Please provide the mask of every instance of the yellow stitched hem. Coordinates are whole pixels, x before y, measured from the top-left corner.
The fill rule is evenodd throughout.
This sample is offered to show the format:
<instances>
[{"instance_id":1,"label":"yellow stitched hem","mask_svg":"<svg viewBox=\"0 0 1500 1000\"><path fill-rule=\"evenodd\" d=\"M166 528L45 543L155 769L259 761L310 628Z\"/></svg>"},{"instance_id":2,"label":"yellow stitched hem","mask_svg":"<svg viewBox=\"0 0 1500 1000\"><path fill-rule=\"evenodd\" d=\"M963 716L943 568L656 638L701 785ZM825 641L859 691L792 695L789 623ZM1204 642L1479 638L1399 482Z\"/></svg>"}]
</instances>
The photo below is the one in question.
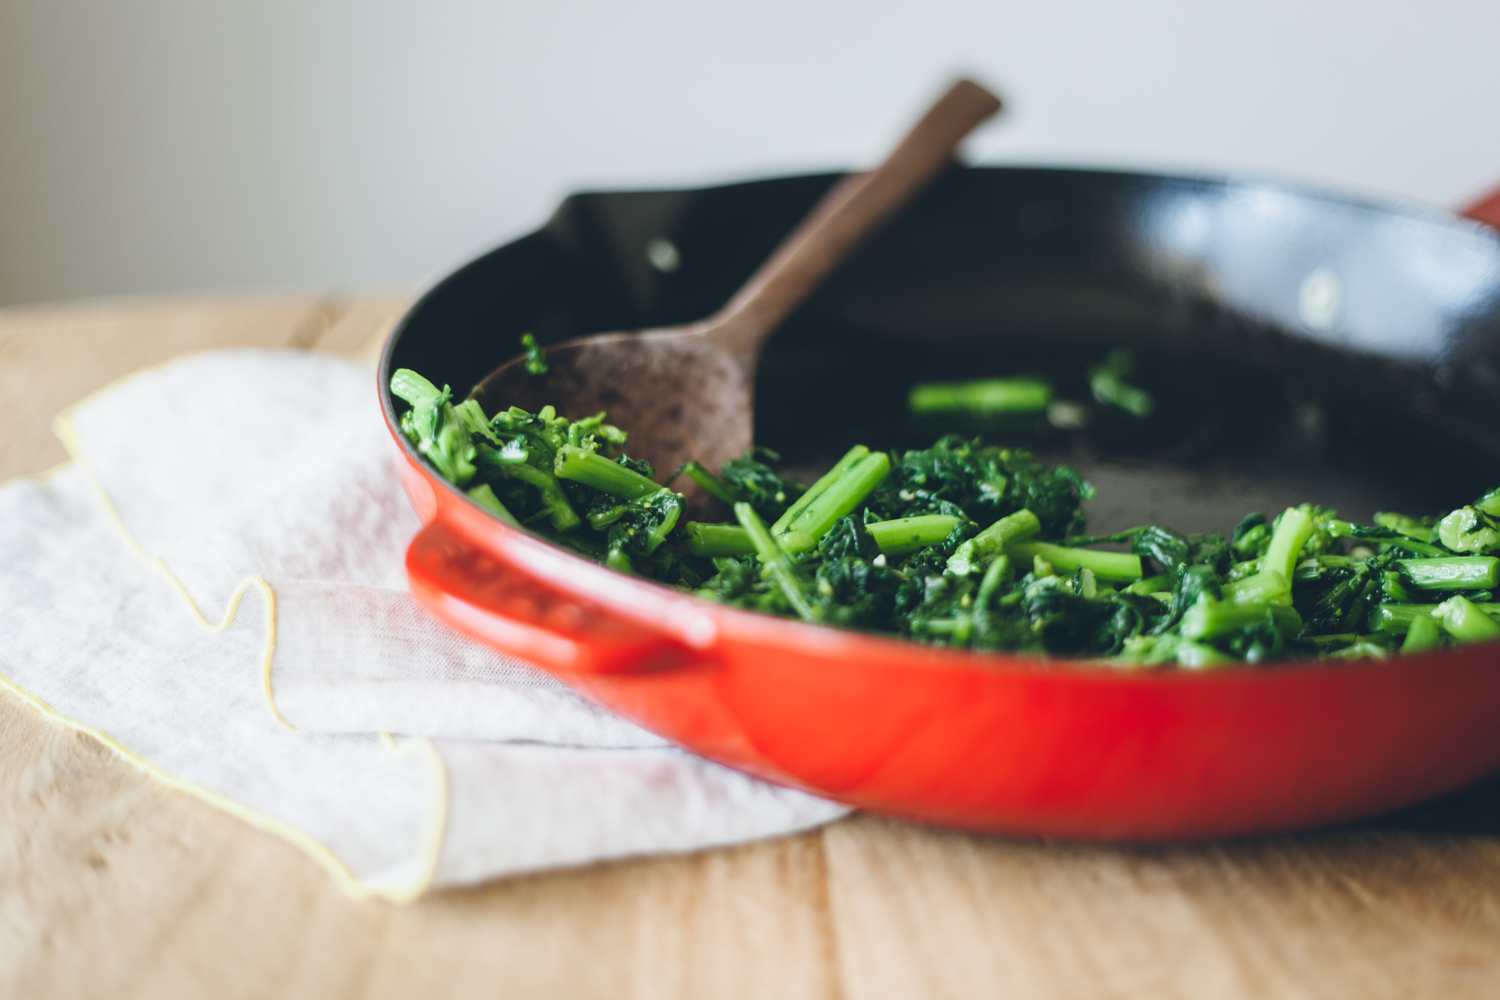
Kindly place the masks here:
<instances>
[{"instance_id":1,"label":"yellow stitched hem","mask_svg":"<svg viewBox=\"0 0 1500 1000\"><path fill-rule=\"evenodd\" d=\"M409 902L422 894L430 884L437 860L430 848L434 838L430 828L425 835L431 858L411 885L383 884L378 880L359 880L321 843L295 826L259 812L236 801L182 779L135 754L103 731L78 721L60 712L4 675L0 675L0 688L4 688L45 715L75 731L86 734L106 745L144 772L168 785L240 819L256 828L280 837L304 852L323 868L346 893L356 899L380 898L395 903ZM396 751L402 754L425 751L437 760L439 768L438 796L446 813L447 786L446 771L429 739L414 739Z\"/></svg>"},{"instance_id":2,"label":"yellow stitched hem","mask_svg":"<svg viewBox=\"0 0 1500 1000\"><path fill-rule=\"evenodd\" d=\"M430 738L409 738L397 749L397 753L420 753L426 756L434 776L431 811L423 840L423 859L418 881L407 896L387 897L399 902L407 902L420 896L431 886L439 864L446 832L450 801L450 784L446 763ZM390 734L381 734L389 740Z\"/></svg>"},{"instance_id":3,"label":"yellow stitched hem","mask_svg":"<svg viewBox=\"0 0 1500 1000\"><path fill-rule=\"evenodd\" d=\"M386 749L397 756L423 752L433 769L433 811L425 825L418 878L411 885L384 884L375 879L362 882L351 874L328 848L303 831L218 794L178 778L139 757L102 732L59 713L0 674L0 683L44 712L76 730L91 734L152 775L299 847L331 873L338 884L354 898L382 898L399 904L419 898L430 886L440 859L448 812L449 781L445 763L429 739L413 738L400 745L388 734L379 734ZM243 594L253 587L263 593L267 608L266 634L260 670L262 691L270 713L281 725L294 730L275 705L272 681L276 628L275 595L268 582L257 576L247 577L236 587L218 624L210 622L162 560L147 553L126 527L104 485L83 454L71 416L85 404L133 379L197 355L215 353L207 350L185 354L139 370L110 383L64 409L53 419L54 432L87 478L116 533L139 560L162 575L187 606L197 624L211 632L222 632L231 624ZM71 464L63 463L39 475L18 477L46 479Z\"/></svg>"},{"instance_id":4,"label":"yellow stitched hem","mask_svg":"<svg viewBox=\"0 0 1500 1000\"><path fill-rule=\"evenodd\" d=\"M218 622L212 622L203 613L182 584L160 558L149 555L130 534L102 482L83 456L75 428L66 418L72 409L54 419L54 430L85 475L106 513L116 533L127 542L129 548L140 561L163 576L171 588L188 607L195 622L209 633L224 632L232 622L240 602L248 589L255 588L262 593L267 609L267 627L260 668L262 690L267 708L274 719L285 728L294 728L280 712L275 703L272 682L272 666L274 658L276 627L276 604L273 590L262 577L252 576L242 579L228 599L226 607Z\"/></svg>"}]
</instances>

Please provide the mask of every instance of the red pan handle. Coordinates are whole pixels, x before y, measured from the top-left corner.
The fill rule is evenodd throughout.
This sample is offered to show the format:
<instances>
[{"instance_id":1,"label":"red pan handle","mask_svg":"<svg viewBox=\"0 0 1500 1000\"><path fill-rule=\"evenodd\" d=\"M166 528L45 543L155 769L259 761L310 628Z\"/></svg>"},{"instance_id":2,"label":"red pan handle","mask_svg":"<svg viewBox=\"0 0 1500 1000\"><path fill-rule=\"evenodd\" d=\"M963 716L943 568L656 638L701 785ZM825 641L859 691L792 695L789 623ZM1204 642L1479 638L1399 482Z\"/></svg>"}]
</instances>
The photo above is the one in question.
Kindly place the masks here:
<instances>
[{"instance_id":1,"label":"red pan handle","mask_svg":"<svg viewBox=\"0 0 1500 1000\"><path fill-rule=\"evenodd\" d=\"M704 656L671 636L565 590L533 574L502 552L484 551L441 520L434 520L420 531L407 549L406 564L412 592L422 604L454 627L497 648L560 673L601 674L654 671L683 666Z\"/></svg>"},{"instance_id":2,"label":"red pan handle","mask_svg":"<svg viewBox=\"0 0 1500 1000\"><path fill-rule=\"evenodd\" d=\"M1468 206L1460 210L1460 214L1496 228L1500 228L1500 187L1497 187Z\"/></svg>"}]
</instances>

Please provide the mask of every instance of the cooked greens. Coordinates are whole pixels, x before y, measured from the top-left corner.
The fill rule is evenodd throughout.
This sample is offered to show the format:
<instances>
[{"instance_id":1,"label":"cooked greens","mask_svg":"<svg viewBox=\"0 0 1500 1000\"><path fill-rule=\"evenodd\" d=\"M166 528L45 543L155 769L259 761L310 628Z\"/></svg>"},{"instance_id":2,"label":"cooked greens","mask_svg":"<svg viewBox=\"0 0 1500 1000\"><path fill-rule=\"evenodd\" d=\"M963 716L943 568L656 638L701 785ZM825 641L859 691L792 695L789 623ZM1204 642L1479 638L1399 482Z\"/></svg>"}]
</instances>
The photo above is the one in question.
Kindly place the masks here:
<instances>
[{"instance_id":1,"label":"cooked greens","mask_svg":"<svg viewBox=\"0 0 1500 1000\"><path fill-rule=\"evenodd\" d=\"M520 339L520 343L525 355L524 368L530 376L541 376L547 374L549 370L545 351L540 345L533 334L528 332L523 334Z\"/></svg>"},{"instance_id":2,"label":"cooked greens","mask_svg":"<svg viewBox=\"0 0 1500 1000\"><path fill-rule=\"evenodd\" d=\"M1149 393L1124 381L1135 369L1134 355L1124 348L1111 351L1103 363L1090 369L1088 375L1091 393L1099 403L1118 407L1135 416L1144 418L1151 413L1154 403Z\"/></svg>"},{"instance_id":3,"label":"cooked greens","mask_svg":"<svg viewBox=\"0 0 1500 1000\"><path fill-rule=\"evenodd\" d=\"M913 414L927 416L959 413L981 415L1031 413L1045 410L1052 399L1052 388L1046 381L1034 378L993 378L972 381L922 384L911 388L908 399L909 409Z\"/></svg>"},{"instance_id":4,"label":"cooked greens","mask_svg":"<svg viewBox=\"0 0 1500 1000\"><path fill-rule=\"evenodd\" d=\"M1047 412L1049 421L1058 427L1073 428L1084 426L1088 419L1087 410L1079 404L1055 398L1052 385L1043 378L1031 376L917 384L908 393L908 411L918 417L957 415L985 418ZM1124 381L1135 369L1135 357L1128 349L1118 348L1109 352L1101 364L1090 367L1086 373L1090 392L1098 403L1119 408L1139 418L1149 417L1155 404L1149 392Z\"/></svg>"},{"instance_id":5,"label":"cooked greens","mask_svg":"<svg viewBox=\"0 0 1500 1000\"><path fill-rule=\"evenodd\" d=\"M1082 505L1094 489L1067 466L1049 467L1024 450L996 447L950 434L924 449L889 454L855 446L810 487L793 482L775 472L776 453L759 447L715 472L691 461L678 471L733 514L718 523L686 521L683 495L656 483L656 469L623 453L626 433L597 416L570 422L549 406L534 414L515 407L487 418L473 401L454 403L450 392L403 368L392 377L391 391L410 405L400 429L438 472L495 515L609 566L738 607L954 647L1091 658L1124 667L1171 665L1193 668L1275 659L1384 656L1500 637L1500 489L1438 519L1379 513L1371 526L1342 521L1333 510L1305 503L1271 518L1252 512L1230 534L1188 534L1149 524L1107 536L1085 537ZM1133 408L1118 366L1109 370L1111 403Z\"/></svg>"}]
</instances>

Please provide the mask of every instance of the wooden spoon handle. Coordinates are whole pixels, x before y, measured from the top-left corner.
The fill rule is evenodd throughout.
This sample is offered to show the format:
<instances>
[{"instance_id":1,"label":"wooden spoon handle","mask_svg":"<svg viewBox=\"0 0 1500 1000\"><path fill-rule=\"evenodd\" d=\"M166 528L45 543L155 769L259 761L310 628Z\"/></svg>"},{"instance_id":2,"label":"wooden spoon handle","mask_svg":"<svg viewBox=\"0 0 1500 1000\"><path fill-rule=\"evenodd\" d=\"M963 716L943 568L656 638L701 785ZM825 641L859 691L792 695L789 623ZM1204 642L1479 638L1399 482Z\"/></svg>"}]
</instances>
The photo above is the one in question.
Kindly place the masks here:
<instances>
[{"instance_id":1,"label":"wooden spoon handle","mask_svg":"<svg viewBox=\"0 0 1500 1000\"><path fill-rule=\"evenodd\" d=\"M959 80L925 114L879 167L867 173L850 174L832 187L808 215L725 306L708 321L708 335L738 360L747 374L752 372L763 342L830 273L949 164L955 147L971 131L1002 108L1002 100L971 80Z\"/></svg>"}]
</instances>

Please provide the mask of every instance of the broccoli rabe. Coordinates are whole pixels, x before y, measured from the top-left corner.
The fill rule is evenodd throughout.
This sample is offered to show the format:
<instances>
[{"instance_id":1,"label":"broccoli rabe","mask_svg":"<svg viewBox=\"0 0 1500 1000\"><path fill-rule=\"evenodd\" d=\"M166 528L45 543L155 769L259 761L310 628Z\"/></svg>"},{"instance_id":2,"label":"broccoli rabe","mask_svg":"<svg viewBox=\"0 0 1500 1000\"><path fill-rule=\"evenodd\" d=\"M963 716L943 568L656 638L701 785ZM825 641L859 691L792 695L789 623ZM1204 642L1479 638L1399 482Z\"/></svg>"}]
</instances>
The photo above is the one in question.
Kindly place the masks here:
<instances>
[{"instance_id":1,"label":"broccoli rabe","mask_svg":"<svg viewBox=\"0 0 1500 1000\"><path fill-rule=\"evenodd\" d=\"M922 384L914 387L909 393L908 404L911 412L918 415L937 415L957 413L984 415L1030 413L1045 410L1052 397L1051 385L1039 378L996 378L963 382Z\"/></svg>"},{"instance_id":2,"label":"broccoli rabe","mask_svg":"<svg viewBox=\"0 0 1500 1000\"><path fill-rule=\"evenodd\" d=\"M523 334L519 340L525 353L524 367L528 374L534 376L541 376L549 373L549 366L547 362L545 350L540 346L533 334L528 332Z\"/></svg>"},{"instance_id":3,"label":"broccoli rabe","mask_svg":"<svg viewBox=\"0 0 1500 1000\"><path fill-rule=\"evenodd\" d=\"M1090 391L1099 403L1116 406L1137 417L1148 417L1153 409L1153 399L1149 393L1124 381L1135 369L1135 360L1131 352L1125 349L1117 349L1110 352L1103 363L1090 369L1088 375Z\"/></svg>"},{"instance_id":4,"label":"broccoli rabe","mask_svg":"<svg viewBox=\"0 0 1500 1000\"><path fill-rule=\"evenodd\" d=\"M740 458L726 461L717 476L695 461L686 462L678 471L700 486L713 497L727 504L748 501L763 518L778 519L807 489L781 477L760 460L779 461L779 455L769 449L756 446Z\"/></svg>"},{"instance_id":5,"label":"broccoli rabe","mask_svg":"<svg viewBox=\"0 0 1500 1000\"><path fill-rule=\"evenodd\" d=\"M856 445L825 475L806 488L775 472L776 453L757 448L715 472L691 461L677 471L725 506L720 522L686 520L683 495L657 483L655 469L624 454L626 433L597 416L570 422L547 406L535 414L514 408L487 418L473 402L452 403L451 393L404 369L392 378L392 391L412 406L401 418L401 430L437 471L504 522L540 534L609 566L740 608L959 648L1080 657L1133 670L1169 665L1192 669L1276 659L1351 658L1407 654L1500 636L1500 490L1438 518L1379 513L1371 525L1353 524L1314 504L1246 516L1230 534L1184 534L1154 523L1101 537L1085 537L1082 505L1094 489L1070 468L1047 466L1025 450L1000 448L958 436L945 436L926 449L887 453Z\"/></svg>"},{"instance_id":6,"label":"broccoli rabe","mask_svg":"<svg viewBox=\"0 0 1500 1000\"><path fill-rule=\"evenodd\" d=\"M980 418L1021 415L1047 411L1049 422L1062 429L1076 429L1088 423L1088 412L1081 404L1063 400L1055 400L1051 383L1037 376L992 378L957 382L925 383L914 386L908 394L908 409L915 416L965 415ZM1135 369L1134 355L1126 348L1111 350L1101 364L1090 367L1086 373L1089 390L1098 403L1118 408L1139 418L1149 417L1153 408L1153 399L1147 391L1124 381Z\"/></svg>"}]
</instances>

